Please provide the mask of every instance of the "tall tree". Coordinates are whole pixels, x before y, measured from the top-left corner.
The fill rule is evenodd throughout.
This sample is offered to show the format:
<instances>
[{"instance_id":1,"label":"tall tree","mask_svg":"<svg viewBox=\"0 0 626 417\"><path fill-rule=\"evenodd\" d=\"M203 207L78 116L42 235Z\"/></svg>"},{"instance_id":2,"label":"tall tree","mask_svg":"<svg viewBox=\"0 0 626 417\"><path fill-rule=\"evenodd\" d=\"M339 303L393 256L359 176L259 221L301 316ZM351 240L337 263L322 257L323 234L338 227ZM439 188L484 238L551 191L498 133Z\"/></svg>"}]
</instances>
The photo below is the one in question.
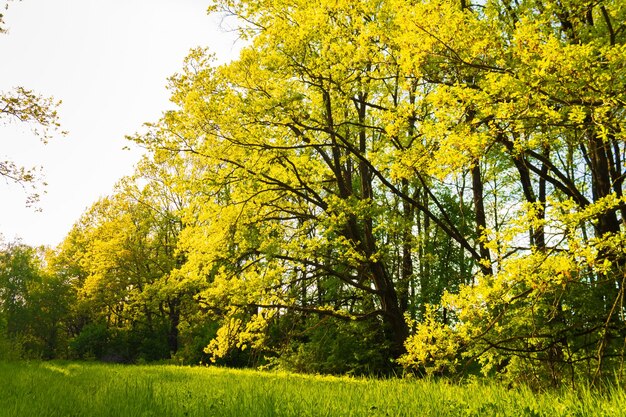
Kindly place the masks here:
<instances>
[{"instance_id":1,"label":"tall tree","mask_svg":"<svg viewBox=\"0 0 626 417\"><path fill-rule=\"evenodd\" d=\"M145 140L153 149L187 153L194 162L205 168L205 175L188 186L201 190L197 205L203 207L194 227L186 229L182 243L191 256L185 268L188 274L208 274L213 283L205 295L206 304L227 314L223 331L215 346L216 352L225 352L222 346L245 345L247 338L263 340L264 323L284 311L296 311L361 320L377 319L395 357L402 353L408 329L403 316L408 308L407 294L413 280L410 232L415 224L414 214L417 210L482 268L477 235L465 235L435 189L436 179L420 171L405 179L402 165L393 163L397 155L406 155L411 148L423 149L420 125L432 114L422 96L429 93L410 76L402 74L393 33L398 5L375 2L345 2L320 5L301 2L295 7L264 5L262 13L246 2L224 5L252 24L253 45L242 52L240 60L214 71L201 50L192 54L183 73L173 79L173 98L182 110L169 113ZM331 299L321 296L329 282L337 282ZM319 303L303 305L301 293L311 294ZM394 247L404 247L402 255Z\"/></svg>"},{"instance_id":2,"label":"tall tree","mask_svg":"<svg viewBox=\"0 0 626 417\"><path fill-rule=\"evenodd\" d=\"M523 219L500 225L498 234L485 228L486 246L494 252L497 277L480 276L477 286L462 288L459 295L447 297L446 307L459 314L450 339L471 347L469 355L481 357L486 369L495 366L538 381L544 376L556 383L583 373L595 379L618 363L608 359L619 351L625 330L620 306L623 299L622 206L623 146L619 139L623 131L623 27L618 24L624 13L617 1L550 3L492 1L480 7L454 2L426 2L408 7L403 15L404 45L415 56L406 69L424 75L435 91L436 119L433 124L437 137L432 164L458 170L459 164L470 164L475 157L494 161L495 155L504 155L514 169L508 171L517 178L517 185L504 191L519 193L518 215ZM419 343L411 347L413 357L421 357L421 364L439 360L419 352L426 345ZM428 343L428 330L412 340ZM442 330L437 323L431 322L432 332ZM475 195L482 186L476 182Z\"/></svg>"}]
</instances>

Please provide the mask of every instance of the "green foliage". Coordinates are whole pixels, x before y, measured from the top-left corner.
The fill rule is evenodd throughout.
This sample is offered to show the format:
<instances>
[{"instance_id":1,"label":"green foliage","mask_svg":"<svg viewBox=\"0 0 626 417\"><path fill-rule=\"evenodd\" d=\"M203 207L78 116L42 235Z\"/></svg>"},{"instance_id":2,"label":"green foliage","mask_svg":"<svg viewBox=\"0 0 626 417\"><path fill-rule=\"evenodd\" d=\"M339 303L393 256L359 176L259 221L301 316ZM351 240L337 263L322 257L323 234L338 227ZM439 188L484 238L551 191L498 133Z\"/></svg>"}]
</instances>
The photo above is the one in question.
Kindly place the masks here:
<instances>
[{"instance_id":1,"label":"green foliage","mask_svg":"<svg viewBox=\"0 0 626 417\"><path fill-rule=\"evenodd\" d=\"M211 355L205 352L205 349L216 336L217 331L219 327L218 323L205 317L198 318L194 317L180 326L180 337L181 347L172 358L175 363L190 365L207 364L211 363Z\"/></svg>"},{"instance_id":2,"label":"green foliage","mask_svg":"<svg viewBox=\"0 0 626 417\"><path fill-rule=\"evenodd\" d=\"M62 278L54 275L44 269L44 249L32 248L19 243L3 245L0 251L0 317L2 336L17 356L29 358L47 358L60 357L64 356L67 339L66 315L72 294L69 282Z\"/></svg>"},{"instance_id":3,"label":"green foliage","mask_svg":"<svg viewBox=\"0 0 626 417\"><path fill-rule=\"evenodd\" d=\"M93 322L84 326L79 334L70 341L70 352L73 357L81 359L95 359L108 362L124 363L158 361L170 356L166 335L166 330L158 329L150 331L146 329L135 329L111 328L104 322Z\"/></svg>"},{"instance_id":4,"label":"green foliage","mask_svg":"<svg viewBox=\"0 0 626 417\"><path fill-rule=\"evenodd\" d=\"M103 359L109 340L109 333L106 324L102 322L100 323L91 323L84 326L79 334L74 337L70 343L70 348L73 355L74 356L81 359Z\"/></svg>"},{"instance_id":5,"label":"green foliage","mask_svg":"<svg viewBox=\"0 0 626 417\"><path fill-rule=\"evenodd\" d=\"M380 322L376 320L371 320L363 322L347 321L325 316L322 320L313 318L305 319L305 323L299 326L300 334L295 336L293 331L288 332L284 329L278 329L279 332L287 334L291 339L279 349L279 354L275 360L271 362L273 366L290 371L302 373L323 374L382 375L389 374L393 369L393 364L388 360L389 354L384 335L381 331L382 327ZM280 327L292 327L300 320L297 316L292 319L288 317L281 317Z\"/></svg>"}]
</instances>

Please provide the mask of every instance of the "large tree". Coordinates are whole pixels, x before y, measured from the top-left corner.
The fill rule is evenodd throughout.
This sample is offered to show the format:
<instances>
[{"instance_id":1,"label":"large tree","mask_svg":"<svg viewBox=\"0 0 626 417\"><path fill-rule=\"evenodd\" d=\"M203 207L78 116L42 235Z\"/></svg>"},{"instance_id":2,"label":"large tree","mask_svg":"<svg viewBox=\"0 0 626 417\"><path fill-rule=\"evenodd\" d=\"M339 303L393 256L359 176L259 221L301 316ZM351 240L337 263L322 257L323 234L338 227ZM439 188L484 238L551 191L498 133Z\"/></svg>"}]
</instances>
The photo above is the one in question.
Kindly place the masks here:
<instances>
[{"instance_id":1,"label":"large tree","mask_svg":"<svg viewBox=\"0 0 626 417\"><path fill-rule=\"evenodd\" d=\"M625 329L623 317L623 258L624 98L624 12L621 2L521 2L491 1L479 6L461 2L426 2L406 8L403 17L405 47L414 57L405 68L423 77L435 91L431 98L436 106L427 164L451 174L468 165L472 169L474 201L479 202L485 177L477 168L497 164L499 176L516 179L492 197L516 196L517 204L497 207L485 221L483 239L492 256L493 275L483 273L473 285L463 287L457 295L448 295L443 307L456 313L457 319L448 329L429 319L410 341L410 354L404 360L437 367L455 360L457 350L465 348L470 358L480 358L486 371L494 367L536 382L547 376L554 384L583 374L597 380L605 371L619 369ZM517 212L518 219L495 221L505 209ZM449 341L454 348L428 351L433 339L444 345ZM479 204L475 204L476 219L485 215ZM417 171L424 167L410 160L409 168ZM424 161L424 150L418 150L415 161Z\"/></svg>"},{"instance_id":2,"label":"large tree","mask_svg":"<svg viewBox=\"0 0 626 417\"><path fill-rule=\"evenodd\" d=\"M403 353L408 330L404 315L415 303L415 259L421 239L413 236L414 229L422 227L425 235L445 235L452 252L464 259L456 268L463 273L445 277L454 269L445 258L420 257L424 264L449 264L428 280L422 280L422 297L428 288L442 288L433 281L445 278L452 287L468 280L475 269L489 270L486 252L477 235L485 220L474 215L460 222L467 207L455 208L457 195L436 188L442 181L425 172L404 176L405 166L395 162L414 148L424 148L421 126L433 113L424 96L430 93L421 80L402 72L400 50L392 33L397 30L398 5L381 2L351 2L319 4L300 2L293 8L281 3L264 5L261 12L246 2L226 5L252 25L244 30L255 35L251 46L243 51L239 61L215 70L200 50L190 56L184 73L172 79L173 99L182 109L169 113L143 142L157 151L183 152L205 171L184 186L200 191L196 199L198 218L183 234L182 245L190 255L184 269L188 275L205 275L212 282L202 301L222 314L224 326L212 348L216 354L224 354L231 346L259 345L264 339L264 332L271 319L289 312L329 315L350 320L376 320L393 357ZM442 289L432 292L435 302Z\"/></svg>"}]
</instances>

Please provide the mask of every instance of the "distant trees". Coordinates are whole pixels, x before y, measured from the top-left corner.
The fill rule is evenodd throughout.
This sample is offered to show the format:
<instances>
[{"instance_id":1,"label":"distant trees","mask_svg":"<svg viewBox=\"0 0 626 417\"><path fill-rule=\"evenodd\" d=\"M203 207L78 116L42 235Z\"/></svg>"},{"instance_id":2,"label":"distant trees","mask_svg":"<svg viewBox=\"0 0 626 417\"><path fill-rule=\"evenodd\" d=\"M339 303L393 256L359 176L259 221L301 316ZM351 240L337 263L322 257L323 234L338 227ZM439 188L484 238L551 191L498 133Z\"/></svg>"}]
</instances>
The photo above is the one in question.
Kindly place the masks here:
<instances>
[{"instance_id":1,"label":"distant trees","mask_svg":"<svg viewBox=\"0 0 626 417\"><path fill-rule=\"evenodd\" d=\"M49 359L67 354L63 349L66 344L69 335L67 331L67 319L73 293L70 283L62 278L49 272L46 268L43 250L29 247L19 243L3 244L0 253L0 357L16 357L23 356Z\"/></svg>"},{"instance_id":2,"label":"distant trees","mask_svg":"<svg viewBox=\"0 0 626 417\"><path fill-rule=\"evenodd\" d=\"M175 283L175 269L182 261L175 248L182 225L178 213L186 198L177 194L171 189L165 187L167 172L145 160L141 165L147 185L140 188L129 178L119 184L117 195L99 200L79 221L55 255L55 265L68 267L74 273L79 319L74 347L78 356L94 356L110 360L131 361L141 358L148 360L160 359L176 354L180 346L180 327L188 313L196 308L188 305L194 292ZM151 181L148 177L150 171L156 175Z\"/></svg>"}]
</instances>

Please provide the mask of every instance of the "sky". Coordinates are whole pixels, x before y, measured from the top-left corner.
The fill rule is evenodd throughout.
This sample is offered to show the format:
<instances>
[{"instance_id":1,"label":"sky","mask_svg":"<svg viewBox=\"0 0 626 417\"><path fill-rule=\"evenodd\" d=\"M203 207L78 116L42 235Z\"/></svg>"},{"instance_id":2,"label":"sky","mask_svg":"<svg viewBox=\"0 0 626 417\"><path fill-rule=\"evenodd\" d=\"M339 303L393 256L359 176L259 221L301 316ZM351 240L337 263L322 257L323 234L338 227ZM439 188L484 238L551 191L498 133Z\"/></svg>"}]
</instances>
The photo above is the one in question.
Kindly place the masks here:
<instances>
[{"instance_id":1,"label":"sky","mask_svg":"<svg viewBox=\"0 0 626 417\"><path fill-rule=\"evenodd\" d=\"M208 0L25 0L10 2L4 18L8 34L0 35L0 92L7 92L18 85L63 102L58 110L64 136L57 134L45 146L33 135L29 126L14 123L0 124L0 159L13 161L26 167L41 166L46 186L36 209L27 207L25 190L0 178L0 233L6 242L18 239L27 244L55 246L60 243L83 212L101 197L111 194L115 183L126 175L130 175L143 152L124 138L141 130L143 123L157 121L162 112L172 108L166 86L168 78L182 68L182 61L191 48L202 46L215 53L219 63L237 58L241 45L233 31L228 29L233 22L218 15L207 15Z\"/></svg>"}]
</instances>

